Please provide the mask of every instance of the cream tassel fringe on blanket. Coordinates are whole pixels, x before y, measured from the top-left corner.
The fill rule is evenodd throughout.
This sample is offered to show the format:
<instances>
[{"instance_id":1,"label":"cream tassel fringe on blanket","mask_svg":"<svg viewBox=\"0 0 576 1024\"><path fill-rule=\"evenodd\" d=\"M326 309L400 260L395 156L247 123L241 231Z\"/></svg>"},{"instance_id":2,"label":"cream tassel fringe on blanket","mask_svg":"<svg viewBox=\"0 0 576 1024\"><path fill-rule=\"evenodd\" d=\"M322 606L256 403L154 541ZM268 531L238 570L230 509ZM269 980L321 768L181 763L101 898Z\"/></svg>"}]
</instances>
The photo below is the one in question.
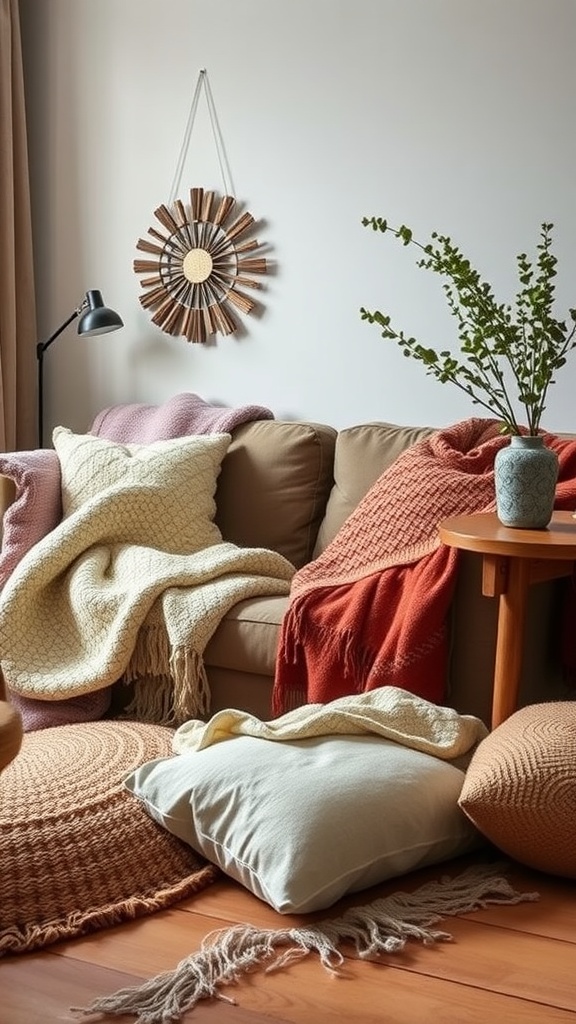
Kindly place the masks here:
<instances>
[{"instance_id":1,"label":"cream tassel fringe on blanket","mask_svg":"<svg viewBox=\"0 0 576 1024\"><path fill-rule=\"evenodd\" d=\"M220 987L234 982L258 964L267 964L266 971L278 970L316 951L323 967L336 975L345 958L338 948L343 943L352 943L359 958L373 958L382 953L396 953L403 950L408 939L415 939L427 944L451 940L451 934L430 927L444 917L469 913L492 904L515 904L539 899L538 893L518 893L498 872L502 865L482 865L469 868L453 879L447 877L426 884L412 893L399 892L362 906L351 908L338 918L322 920L311 926L275 930L261 929L247 924L216 931L207 936L198 952L183 959L173 971L163 973L137 987L124 989L110 996L101 998L85 1008L72 1008L83 1015L99 1014L110 1015L134 1014L138 1024L160 1024L180 1020L184 1013L203 998L218 998L235 1002L220 992Z\"/></svg>"}]
</instances>

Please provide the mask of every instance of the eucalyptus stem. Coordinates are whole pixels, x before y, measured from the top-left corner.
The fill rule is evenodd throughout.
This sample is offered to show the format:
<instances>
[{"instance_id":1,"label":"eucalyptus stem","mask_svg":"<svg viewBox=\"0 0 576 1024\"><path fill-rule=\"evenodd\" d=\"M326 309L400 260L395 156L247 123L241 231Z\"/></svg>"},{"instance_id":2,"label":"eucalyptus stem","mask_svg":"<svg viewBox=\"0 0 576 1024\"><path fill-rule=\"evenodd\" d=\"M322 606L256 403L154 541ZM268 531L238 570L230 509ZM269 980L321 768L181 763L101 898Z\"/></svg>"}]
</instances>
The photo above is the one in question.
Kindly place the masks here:
<instances>
[{"instance_id":1,"label":"eucalyptus stem","mask_svg":"<svg viewBox=\"0 0 576 1024\"><path fill-rule=\"evenodd\" d=\"M554 382L554 374L566 361L567 354L576 346L576 309L568 309L572 324L569 329L552 315L557 260L551 249L552 224L542 223L536 269L523 252L517 258L520 287L513 306L497 302L492 290L449 237L433 232L429 243L418 242L408 226L391 227L383 217L364 217L362 224L382 233L390 233L405 246L414 246L424 254L417 261L417 267L431 270L445 279L444 289L450 313L456 318L462 359L457 359L450 350L438 352L391 326L391 317L379 310L371 312L361 306L361 318L380 326L383 337L397 342L405 354L422 362L429 373L442 383L452 383L485 409L502 420L504 430L515 435L522 432L515 406L523 408L529 434L539 433L549 385ZM509 395L502 363L507 365L514 379L517 393L514 401Z\"/></svg>"}]
</instances>

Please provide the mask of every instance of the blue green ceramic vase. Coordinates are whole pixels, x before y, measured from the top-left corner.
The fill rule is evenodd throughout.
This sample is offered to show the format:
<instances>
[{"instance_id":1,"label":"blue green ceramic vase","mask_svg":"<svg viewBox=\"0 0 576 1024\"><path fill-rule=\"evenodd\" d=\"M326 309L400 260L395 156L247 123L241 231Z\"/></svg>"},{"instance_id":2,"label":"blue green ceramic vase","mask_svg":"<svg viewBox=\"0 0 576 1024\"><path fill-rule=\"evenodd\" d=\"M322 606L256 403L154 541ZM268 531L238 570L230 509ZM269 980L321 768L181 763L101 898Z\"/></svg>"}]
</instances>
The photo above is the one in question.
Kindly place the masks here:
<instances>
[{"instance_id":1,"label":"blue green ceramic vase","mask_svg":"<svg viewBox=\"0 0 576 1024\"><path fill-rule=\"evenodd\" d=\"M551 519L554 506L556 484L558 475L558 455L545 445L543 436L513 435L510 440L510 444L497 452L494 465L495 479L496 511L501 524L510 527L539 529L547 527Z\"/></svg>"}]
</instances>

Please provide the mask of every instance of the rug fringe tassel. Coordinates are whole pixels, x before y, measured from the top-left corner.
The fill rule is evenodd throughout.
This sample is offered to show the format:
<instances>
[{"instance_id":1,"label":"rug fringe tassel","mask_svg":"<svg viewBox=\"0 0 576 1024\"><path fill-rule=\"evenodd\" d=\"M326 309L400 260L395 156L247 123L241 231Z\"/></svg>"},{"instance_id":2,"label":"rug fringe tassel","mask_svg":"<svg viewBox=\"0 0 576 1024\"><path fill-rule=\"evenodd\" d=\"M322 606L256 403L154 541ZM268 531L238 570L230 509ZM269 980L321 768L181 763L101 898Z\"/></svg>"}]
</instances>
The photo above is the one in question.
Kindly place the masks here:
<instances>
[{"instance_id":1,"label":"rug fringe tassel","mask_svg":"<svg viewBox=\"0 0 576 1024\"><path fill-rule=\"evenodd\" d=\"M453 878L446 877L423 885L412 893L398 892L365 905L351 908L338 918L323 920L309 927L272 930L240 925L210 933L204 940L199 951L183 959L173 971L165 972L135 987L120 990L114 994L95 1000L89 1007L71 1008L84 1016L95 1014L115 1016L130 1014L135 1016L138 1024L163 1024L181 1019L184 1013L202 999L217 998L235 1002L220 992L221 987L238 981L241 976L260 964L268 971L278 970L315 952L325 970L338 974L345 957L338 948L343 942L352 942L360 958L373 957L383 952L394 953L401 951L409 939L416 939L426 944L452 940L449 933L431 928L440 918L469 913L493 904L515 904L538 899L540 894L516 892L507 880L499 874L503 865L475 865Z\"/></svg>"}]
</instances>

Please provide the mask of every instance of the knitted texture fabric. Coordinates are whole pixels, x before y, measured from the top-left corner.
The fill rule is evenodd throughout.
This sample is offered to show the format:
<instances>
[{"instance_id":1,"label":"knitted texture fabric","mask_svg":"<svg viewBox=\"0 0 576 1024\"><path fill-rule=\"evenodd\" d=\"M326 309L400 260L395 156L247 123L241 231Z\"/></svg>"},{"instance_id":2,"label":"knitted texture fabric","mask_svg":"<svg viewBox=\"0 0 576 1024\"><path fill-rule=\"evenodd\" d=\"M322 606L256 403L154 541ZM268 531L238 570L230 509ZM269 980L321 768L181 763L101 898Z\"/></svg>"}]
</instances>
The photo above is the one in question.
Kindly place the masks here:
<instances>
[{"instance_id":1,"label":"knitted texture fabric","mask_svg":"<svg viewBox=\"0 0 576 1024\"><path fill-rule=\"evenodd\" d=\"M54 700L48 701L25 697L13 690L9 690L9 701L19 712L25 732L79 722L95 721L103 718L110 708L112 700L112 687L108 686L93 692L62 700Z\"/></svg>"},{"instance_id":2,"label":"knitted texture fabric","mask_svg":"<svg viewBox=\"0 0 576 1024\"><path fill-rule=\"evenodd\" d=\"M0 589L4 584L18 563L31 547L58 525L61 518L60 464L55 450L40 450L0 454L0 474L10 479L14 486L14 498L7 507L2 520L2 534L0 550Z\"/></svg>"},{"instance_id":3,"label":"knitted texture fabric","mask_svg":"<svg viewBox=\"0 0 576 1024\"><path fill-rule=\"evenodd\" d=\"M460 806L480 831L497 847L520 862L541 871L576 879L576 701L551 701L522 707L489 734L475 752L465 778L459 802Z\"/></svg>"},{"instance_id":4,"label":"knitted texture fabric","mask_svg":"<svg viewBox=\"0 0 576 1024\"><path fill-rule=\"evenodd\" d=\"M156 440L173 438L193 434L228 433L241 424L254 420L273 419L275 415L268 409L258 405L248 405L235 408L221 407L208 403L198 395L191 393L181 393L156 406L137 403L112 406L101 411L96 417L90 429L91 434L124 443L148 443Z\"/></svg>"},{"instance_id":5,"label":"knitted texture fabric","mask_svg":"<svg viewBox=\"0 0 576 1024\"><path fill-rule=\"evenodd\" d=\"M156 725L132 722L101 721L96 723L67 725L26 734L19 755L3 770L0 820L0 955L25 952L148 914L171 905L208 886L220 874L187 846L156 824L125 789L122 781L129 771L151 759L170 755L173 730Z\"/></svg>"},{"instance_id":6,"label":"knitted texture fabric","mask_svg":"<svg viewBox=\"0 0 576 1024\"><path fill-rule=\"evenodd\" d=\"M461 715L451 708L440 707L410 693L388 685L365 693L339 698L328 704L303 705L274 720L266 722L238 709L225 709L216 713L208 722L193 719L179 727L174 734L173 749L178 753L201 750L211 745L239 736L251 736L280 742L338 735L377 735L444 760L453 760L469 752L486 737L488 730L481 720L473 716Z\"/></svg>"},{"instance_id":7,"label":"knitted texture fabric","mask_svg":"<svg viewBox=\"0 0 576 1024\"><path fill-rule=\"evenodd\" d=\"M231 436L213 434L128 446L58 428L54 440L61 461L64 520L21 561L0 595L0 645L2 669L9 688L32 698L55 700L97 690L122 678L136 682L135 701L130 710L138 717L170 723L204 715L209 707L208 683L203 663L204 648L228 608L249 596L287 594L294 567L276 552L224 543L213 519L216 478Z\"/></svg>"},{"instance_id":8,"label":"knitted texture fabric","mask_svg":"<svg viewBox=\"0 0 576 1024\"><path fill-rule=\"evenodd\" d=\"M8 506L2 519L2 540L0 554L0 590L25 554L59 524L62 514L60 461L54 449L41 449L32 451L0 454L0 474L10 479L14 486L14 499ZM10 692L9 697L20 713L24 732L73 722L94 720L103 717L111 703L111 688L106 688L94 693L67 700L47 703L23 697L18 693Z\"/></svg>"},{"instance_id":9,"label":"knitted texture fabric","mask_svg":"<svg viewBox=\"0 0 576 1024\"><path fill-rule=\"evenodd\" d=\"M14 482L15 497L4 514L0 555L0 589L24 555L61 522L62 515L60 462L55 449L0 454L0 473ZM146 443L192 434L225 433L250 420L275 418L269 409L254 404L232 409L213 405L194 394L185 393L174 396L161 405L130 404L113 406L102 410L95 418L91 430L94 435L122 442ZM111 688L102 688L97 693L85 694L69 699L41 701L12 692L10 698L20 711L25 732L57 725L101 718L111 703Z\"/></svg>"},{"instance_id":10,"label":"knitted texture fabric","mask_svg":"<svg viewBox=\"0 0 576 1024\"><path fill-rule=\"evenodd\" d=\"M338 697L384 685L395 685L437 703L444 699L448 651L447 619L456 579L458 551L440 543L438 522L453 515L495 510L493 463L497 451L509 443L496 420L473 418L435 432L405 451L370 489L324 552L313 562L300 569L293 578L289 606L282 625L273 698L273 714L277 716L302 703L325 703ZM576 443L545 434L546 443L558 453L560 466L555 508L572 509L576 501Z\"/></svg>"}]
</instances>

